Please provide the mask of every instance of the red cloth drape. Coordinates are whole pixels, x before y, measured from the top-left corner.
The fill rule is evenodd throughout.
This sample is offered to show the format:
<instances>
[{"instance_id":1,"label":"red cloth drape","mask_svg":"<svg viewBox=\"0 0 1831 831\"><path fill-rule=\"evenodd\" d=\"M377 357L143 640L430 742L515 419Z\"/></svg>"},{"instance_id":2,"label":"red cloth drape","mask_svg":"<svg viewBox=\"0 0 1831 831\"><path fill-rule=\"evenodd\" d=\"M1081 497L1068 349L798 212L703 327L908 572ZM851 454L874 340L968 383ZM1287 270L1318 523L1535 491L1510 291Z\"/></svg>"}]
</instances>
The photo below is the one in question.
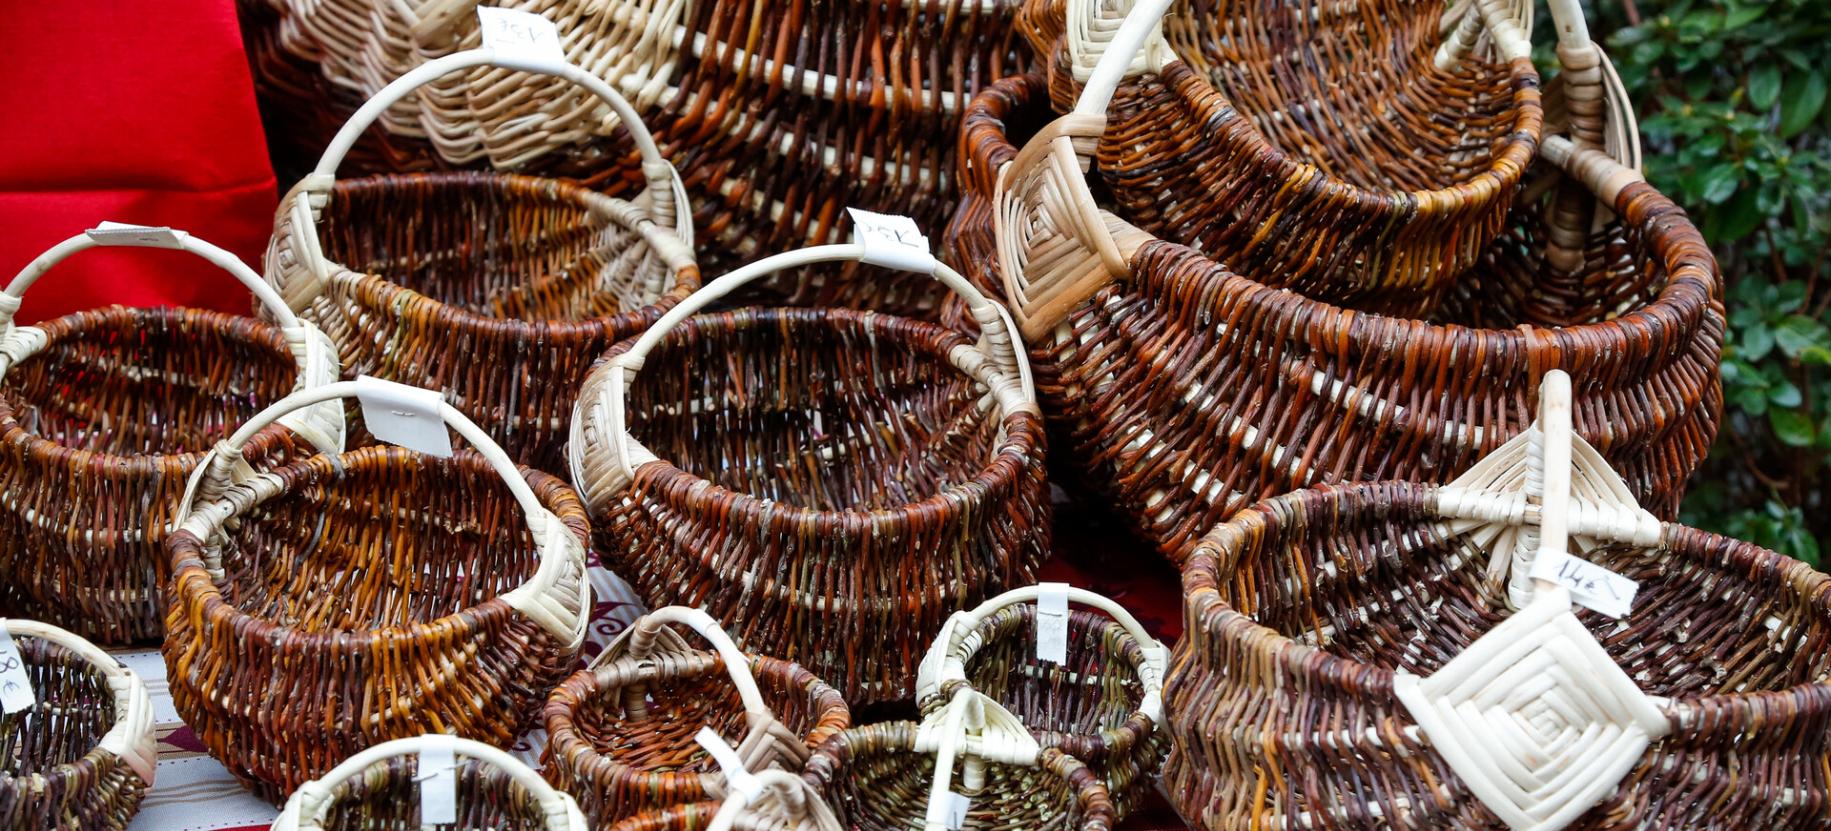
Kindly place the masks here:
<instances>
[{"instance_id":1,"label":"red cloth drape","mask_svg":"<svg viewBox=\"0 0 1831 831\"><path fill-rule=\"evenodd\" d=\"M232 0L111 0L105 3L10 3L0 27L0 279L8 280L34 257L57 242L105 220L177 227L239 254L258 271L277 197ZM75 310L110 305L186 305L247 313L251 296L227 274L190 255L157 249L86 251L49 273L28 295L18 318L29 322Z\"/></svg>"}]
</instances>

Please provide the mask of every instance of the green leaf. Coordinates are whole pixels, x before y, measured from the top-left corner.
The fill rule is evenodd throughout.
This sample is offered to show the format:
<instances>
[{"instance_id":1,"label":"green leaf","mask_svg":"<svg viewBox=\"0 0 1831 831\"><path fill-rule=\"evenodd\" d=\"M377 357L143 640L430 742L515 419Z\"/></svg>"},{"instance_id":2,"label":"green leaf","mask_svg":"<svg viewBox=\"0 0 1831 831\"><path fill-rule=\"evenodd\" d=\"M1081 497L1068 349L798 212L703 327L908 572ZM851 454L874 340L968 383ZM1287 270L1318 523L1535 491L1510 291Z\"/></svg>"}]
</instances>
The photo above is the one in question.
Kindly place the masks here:
<instances>
[{"instance_id":1,"label":"green leaf","mask_svg":"<svg viewBox=\"0 0 1831 831\"><path fill-rule=\"evenodd\" d=\"M1780 133L1783 138L1791 138L1813 122L1824 105L1827 90L1825 79L1817 69L1802 73L1792 73L1785 82L1782 94L1782 116L1780 122Z\"/></svg>"},{"instance_id":2,"label":"green leaf","mask_svg":"<svg viewBox=\"0 0 1831 831\"><path fill-rule=\"evenodd\" d=\"M1734 198L1727 203L1721 212L1717 230L1718 236L1715 241L1719 244L1739 241L1757 228L1766 217L1759 207L1759 190L1752 188L1743 188L1738 190Z\"/></svg>"},{"instance_id":3,"label":"green leaf","mask_svg":"<svg viewBox=\"0 0 1831 831\"><path fill-rule=\"evenodd\" d=\"M1767 112L1779 97L1781 86L1781 74L1778 65L1769 63L1758 66L1750 72L1747 85L1750 102L1758 112Z\"/></svg>"},{"instance_id":4,"label":"green leaf","mask_svg":"<svg viewBox=\"0 0 1831 831\"><path fill-rule=\"evenodd\" d=\"M1795 314L1788 317L1775 328L1773 334L1775 342L1788 357L1798 359L1806 350L1814 348L1831 349L1831 331L1823 324L1807 316Z\"/></svg>"},{"instance_id":5,"label":"green leaf","mask_svg":"<svg viewBox=\"0 0 1831 831\"><path fill-rule=\"evenodd\" d=\"M1730 198L1736 191L1740 181L1740 172L1736 165L1730 164L1722 164L1706 169L1698 183L1702 199L1711 204L1719 204Z\"/></svg>"},{"instance_id":6,"label":"green leaf","mask_svg":"<svg viewBox=\"0 0 1831 831\"><path fill-rule=\"evenodd\" d=\"M1807 447L1812 445L1816 437L1816 428L1807 414L1791 409L1769 409L1768 414L1769 422L1776 436L1782 443L1794 447Z\"/></svg>"},{"instance_id":7,"label":"green leaf","mask_svg":"<svg viewBox=\"0 0 1831 831\"><path fill-rule=\"evenodd\" d=\"M1738 358L1750 362L1759 361L1771 352L1775 344L1774 334L1765 323L1758 323L1739 332L1736 353Z\"/></svg>"},{"instance_id":8,"label":"green leaf","mask_svg":"<svg viewBox=\"0 0 1831 831\"><path fill-rule=\"evenodd\" d=\"M1789 381L1770 389L1769 394L1769 401L1772 406L1778 408L1794 408L1800 406L1803 402L1803 397L1798 387Z\"/></svg>"}]
</instances>

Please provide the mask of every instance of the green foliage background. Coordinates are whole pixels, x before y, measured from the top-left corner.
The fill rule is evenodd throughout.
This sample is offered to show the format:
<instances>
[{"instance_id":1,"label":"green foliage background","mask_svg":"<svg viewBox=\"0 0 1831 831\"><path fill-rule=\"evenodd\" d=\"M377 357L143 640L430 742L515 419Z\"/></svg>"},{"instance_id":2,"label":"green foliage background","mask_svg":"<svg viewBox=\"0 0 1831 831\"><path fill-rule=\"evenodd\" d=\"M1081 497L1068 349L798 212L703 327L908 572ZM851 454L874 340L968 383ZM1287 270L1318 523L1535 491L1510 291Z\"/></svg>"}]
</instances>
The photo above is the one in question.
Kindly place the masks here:
<instances>
[{"instance_id":1,"label":"green foliage background","mask_svg":"<svg viewBox=\"0 0 1831 831\"><path fill-rule=\"evenodd\" d=\"M1635 102L1646 147L1646 177L1688 209L1720 259L1727 287L1729 330L1722 366L1727 405L1722 430L1709 460L1693 479L1683 518L1689 524L1746 539L1816 564L1831 544L1831 390L1831 340L1827 237L1831 227L1831 107L1826 107L1831 68L1831 0L1593 0L1588 5L1593 36L1604 43Z\"/></svg>"}]
</instances>

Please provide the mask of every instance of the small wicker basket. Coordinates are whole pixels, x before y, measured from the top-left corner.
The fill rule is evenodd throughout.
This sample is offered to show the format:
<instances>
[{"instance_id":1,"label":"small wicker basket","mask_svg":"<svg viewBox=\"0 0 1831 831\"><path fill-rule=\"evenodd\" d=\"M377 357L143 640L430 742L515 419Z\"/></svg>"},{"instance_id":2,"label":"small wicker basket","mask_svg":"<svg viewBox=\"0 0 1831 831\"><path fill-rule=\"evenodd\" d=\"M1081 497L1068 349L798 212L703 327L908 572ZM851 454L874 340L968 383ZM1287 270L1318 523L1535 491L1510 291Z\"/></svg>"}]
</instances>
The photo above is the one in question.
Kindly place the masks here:
<instances>
[{"instance_id":1,"label":"small wicker basket","mask_svg":"<svg viewBox=\"0 0 1831 831\"><path fill-rule=\"evenodd\" d=\"M614 341L638 332L700 283L693 255L691 215L679 178L625 100L600 79L564 62L498 54L487 49L460 53L425 64L392 82L359 110L327 148L316 169L283 198L267 260L267 277L297 313L318 323L342 352L344 370L444 390L458 407L495 434L517 462L558 470L572 398L591 361ZM433 78L497 64L549 74L583 86L618 112L639 148L648 189L632 202L606 197L559 180L465 171L337 180L336 169L355 141L379 114Z\"/></svg>"},{"instance_id":2,"label":"small wicker basket","mask_svg":"<svg viewBox=\"0 0 1831 831\"><path fill-rule=\"evenodd\" d=\"M653 810L634 816L608 827L612 831L764 831L847 831L829 806L806 778L780 770L755 771L749 790L734 790L723 801L702 801Z\"/></svg>"},{"instance_id":3,"label":"small wicker basket","mask_svg":"<svg viewBox=\"0 0 1831 831\"><path fill-rule=\"evenodd\" d=\"M1012 590L950 617L922 663L917 682L917 700L926 714L941 710L963 686L985 694L1018 716L1044 746L1059 748L1094 769L1111 794L1116 822L1137 806L1153 783L1168 746L1162 731L1162 684L1169 650L1120 605L1098 594L1060 584L1044 584ZM1061 634L1062 660L1042 654L1044 629ZM1057 613L1042 608L1044 598L1060 599L1060 623L1038 620ZM1097 611L1068 610L1070 600Z\"/></svg>"},{"instance_id":4,"label":"small wicker basket","mask_svg":"<svg viewBox=\"0 0 1831 831\"><path fill-rule=\"evenodd\" d=\"M665 607L640 618L586 668L555 689L545 709L548 738L543 758L545 776L579 800L594 826L606 826L639 812L723 797L729 789L712 758L695 744L695 731L705 725L724 735L742 735L735 747L748 772L776 768L799 772L812 748L851 724L849 710L839 694L801 666L763 656L745 656L711 617L693 608ZM670 623L688 626L713 644L714 652L692 650Z\"/></svg>"},{"instance_id":5,"label":"small wicker basket","mask_svg":"<svg viewBox=\"0 0 1831 831\"><path fill-rule=\"evenodd\" d=\"M0 717L0 825L12 831L124 831L138 810L143 797L154 781L156 760L152 702L143 680L113 657L69 631L35 621L5 619L0 624L17 651L0 659L0 673L21 664L36 701L29 706Z\"/></svg>"},{"instance_id":6,"label":"small wicker basket","mask_svg":"<svg viewBox=\"0 0 1831 831\"><path fill-rule=\"evenodd\" d=\"M198 503L166 543L176 577L164 651L174 706L210 752L259 793L275 800L371 744L436 730L507 745L530 723L548 691L572 668L591 606L584 554L590 531L578 497L557 478L517 466L469 418L442 401L425 419L450 425L476 449L441 458L389 445L322 455L257 474L240 454L250 437L288 411L354 395L371 402L401 401L400 386L367 378L297 393L255 417L201 464L192 481Z\"/></svg>"},{"instance_id":7,"label":"small wicker basket","mask_svg":"<svg viewBox=\"0 0 1831 831\"><path fill-rule=\"evenodd\" d=\"M1096 773L1058 748L1042 748L1018 719L989 698L962 687L946 706L930 713L922 723L888 722L843 731L823 745L809 761L804 777L822 794L844 827L858 831L1037 829L1072 829L1104 831L1116 823L1110 796Z\"/></svg>"},{"instance_id":8,"label":"small wicker basket","mask_svg":"<svg viewBox=\"0 0 1831 831\"><path fill-rule=\"evenodd\" d=\"M1573 436L1569 377L1553 371L1540 392L1540 422L1446 487L1390 482L1308 489L1261 503L1209 533L1184 570L1185 637L1178 643L1165 689L1173 745L1165 781L1183 816L1202 829L1379 827L1401 829L1822 829L1831 789L1825 758L1831 713L1831 579L1805 565L1744 543L1659 521L1635 505L1627 487L1589 444Z\"/></svg>"},{"instance_id":9,"label":"small wicker basket","mask_svg":"<svg viewBox=\"0 0 1831 831\"><path fill-rule=\"evenodd\" d=\"M927 253L925 243L880 260L867 245L826 246L770 257L720 278L676 307L638 340L615 347L588 377L574 422L573 475L602 529L597 550L653 604L702 606L752 649L801 664L836 686L853 705L910 698L917 663L949 610L1028 582L1047 548L1049 513L1042 458L1043 438L1023 355L1014 349L1004 311ZM781 268L860 259L932 275L963 296L982 333L979 343L925 322L841 309L751 309L693 316L727 293Z\"/></svg>"},{"instance_id":10,"label":"small wicker basket","mask_svg":"<svg viewBox=\"0 0 1831 831\"><path fill-rule=\"evenodd\" d=\"M9 576L0 590L0 612L53 622L95 641L117 645L155 641L163 634L163 584L169 574L162 547L186 477L213 443L254 412L292 390L337 380L336 352L316 327L298 319L257 275L231 253L177 230L105 224L52 247L21 271L0 295L0 513L0 572ZM33 327L14 324L25 291L68 256L99 246L155 247L189 252L225 270L247 285L280 322L278 328L250 319L191 309L141 309L117 307L74 313ZM282 458L297 452L292 434L321 449L338 450L343 442L343 415L337 408L316 408L250 440L255 458Z\"/></svg>"},{"instance_id":11,"label":"small wicker basket","mask_svg":"<svg viewBox=\"0 0 1831 831\"><path fill-rule=\"evenodd\" d=\"M302 784L289 799L270 831L416 831L435 827L444 831L585 831L591 827L569 795L551 788L536 772L499 749L477 742L444 735L427 735L393 740L370 748L338 764L321 778ZM441 771L423 769L430 759L454 763L449 775L455 777L455 822L422 823L425 781Z\"/></svg>"}]
</instances>

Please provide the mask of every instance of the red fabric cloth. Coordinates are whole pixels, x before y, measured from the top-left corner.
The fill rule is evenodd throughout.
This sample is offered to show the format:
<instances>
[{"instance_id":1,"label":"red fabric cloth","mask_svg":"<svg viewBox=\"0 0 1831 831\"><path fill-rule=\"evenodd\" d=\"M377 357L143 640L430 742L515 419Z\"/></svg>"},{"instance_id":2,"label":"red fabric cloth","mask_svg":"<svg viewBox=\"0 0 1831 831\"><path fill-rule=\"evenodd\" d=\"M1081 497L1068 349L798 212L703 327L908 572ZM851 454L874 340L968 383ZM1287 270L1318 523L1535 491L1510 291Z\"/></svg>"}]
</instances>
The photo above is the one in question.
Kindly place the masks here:
<instances>
[{"instance_id":1,"label":"red fabric cloth","mask_svg":"<svg viewBox=\"0 0 1831 831\"><path fill-rule=\"evenodd\" d=\"M8 280L46 248L103 220L174 226L239 254L258 271L277 197L232 0L112 0L106 3L14 3L0 32L0 180L0 279ZM142 249L83 252L49 273L28 293L18 319L29 322L71 311L110 305L185 305L247 313L251 295L226 273L186 253Z\"/></svg>"}]
</instances>

